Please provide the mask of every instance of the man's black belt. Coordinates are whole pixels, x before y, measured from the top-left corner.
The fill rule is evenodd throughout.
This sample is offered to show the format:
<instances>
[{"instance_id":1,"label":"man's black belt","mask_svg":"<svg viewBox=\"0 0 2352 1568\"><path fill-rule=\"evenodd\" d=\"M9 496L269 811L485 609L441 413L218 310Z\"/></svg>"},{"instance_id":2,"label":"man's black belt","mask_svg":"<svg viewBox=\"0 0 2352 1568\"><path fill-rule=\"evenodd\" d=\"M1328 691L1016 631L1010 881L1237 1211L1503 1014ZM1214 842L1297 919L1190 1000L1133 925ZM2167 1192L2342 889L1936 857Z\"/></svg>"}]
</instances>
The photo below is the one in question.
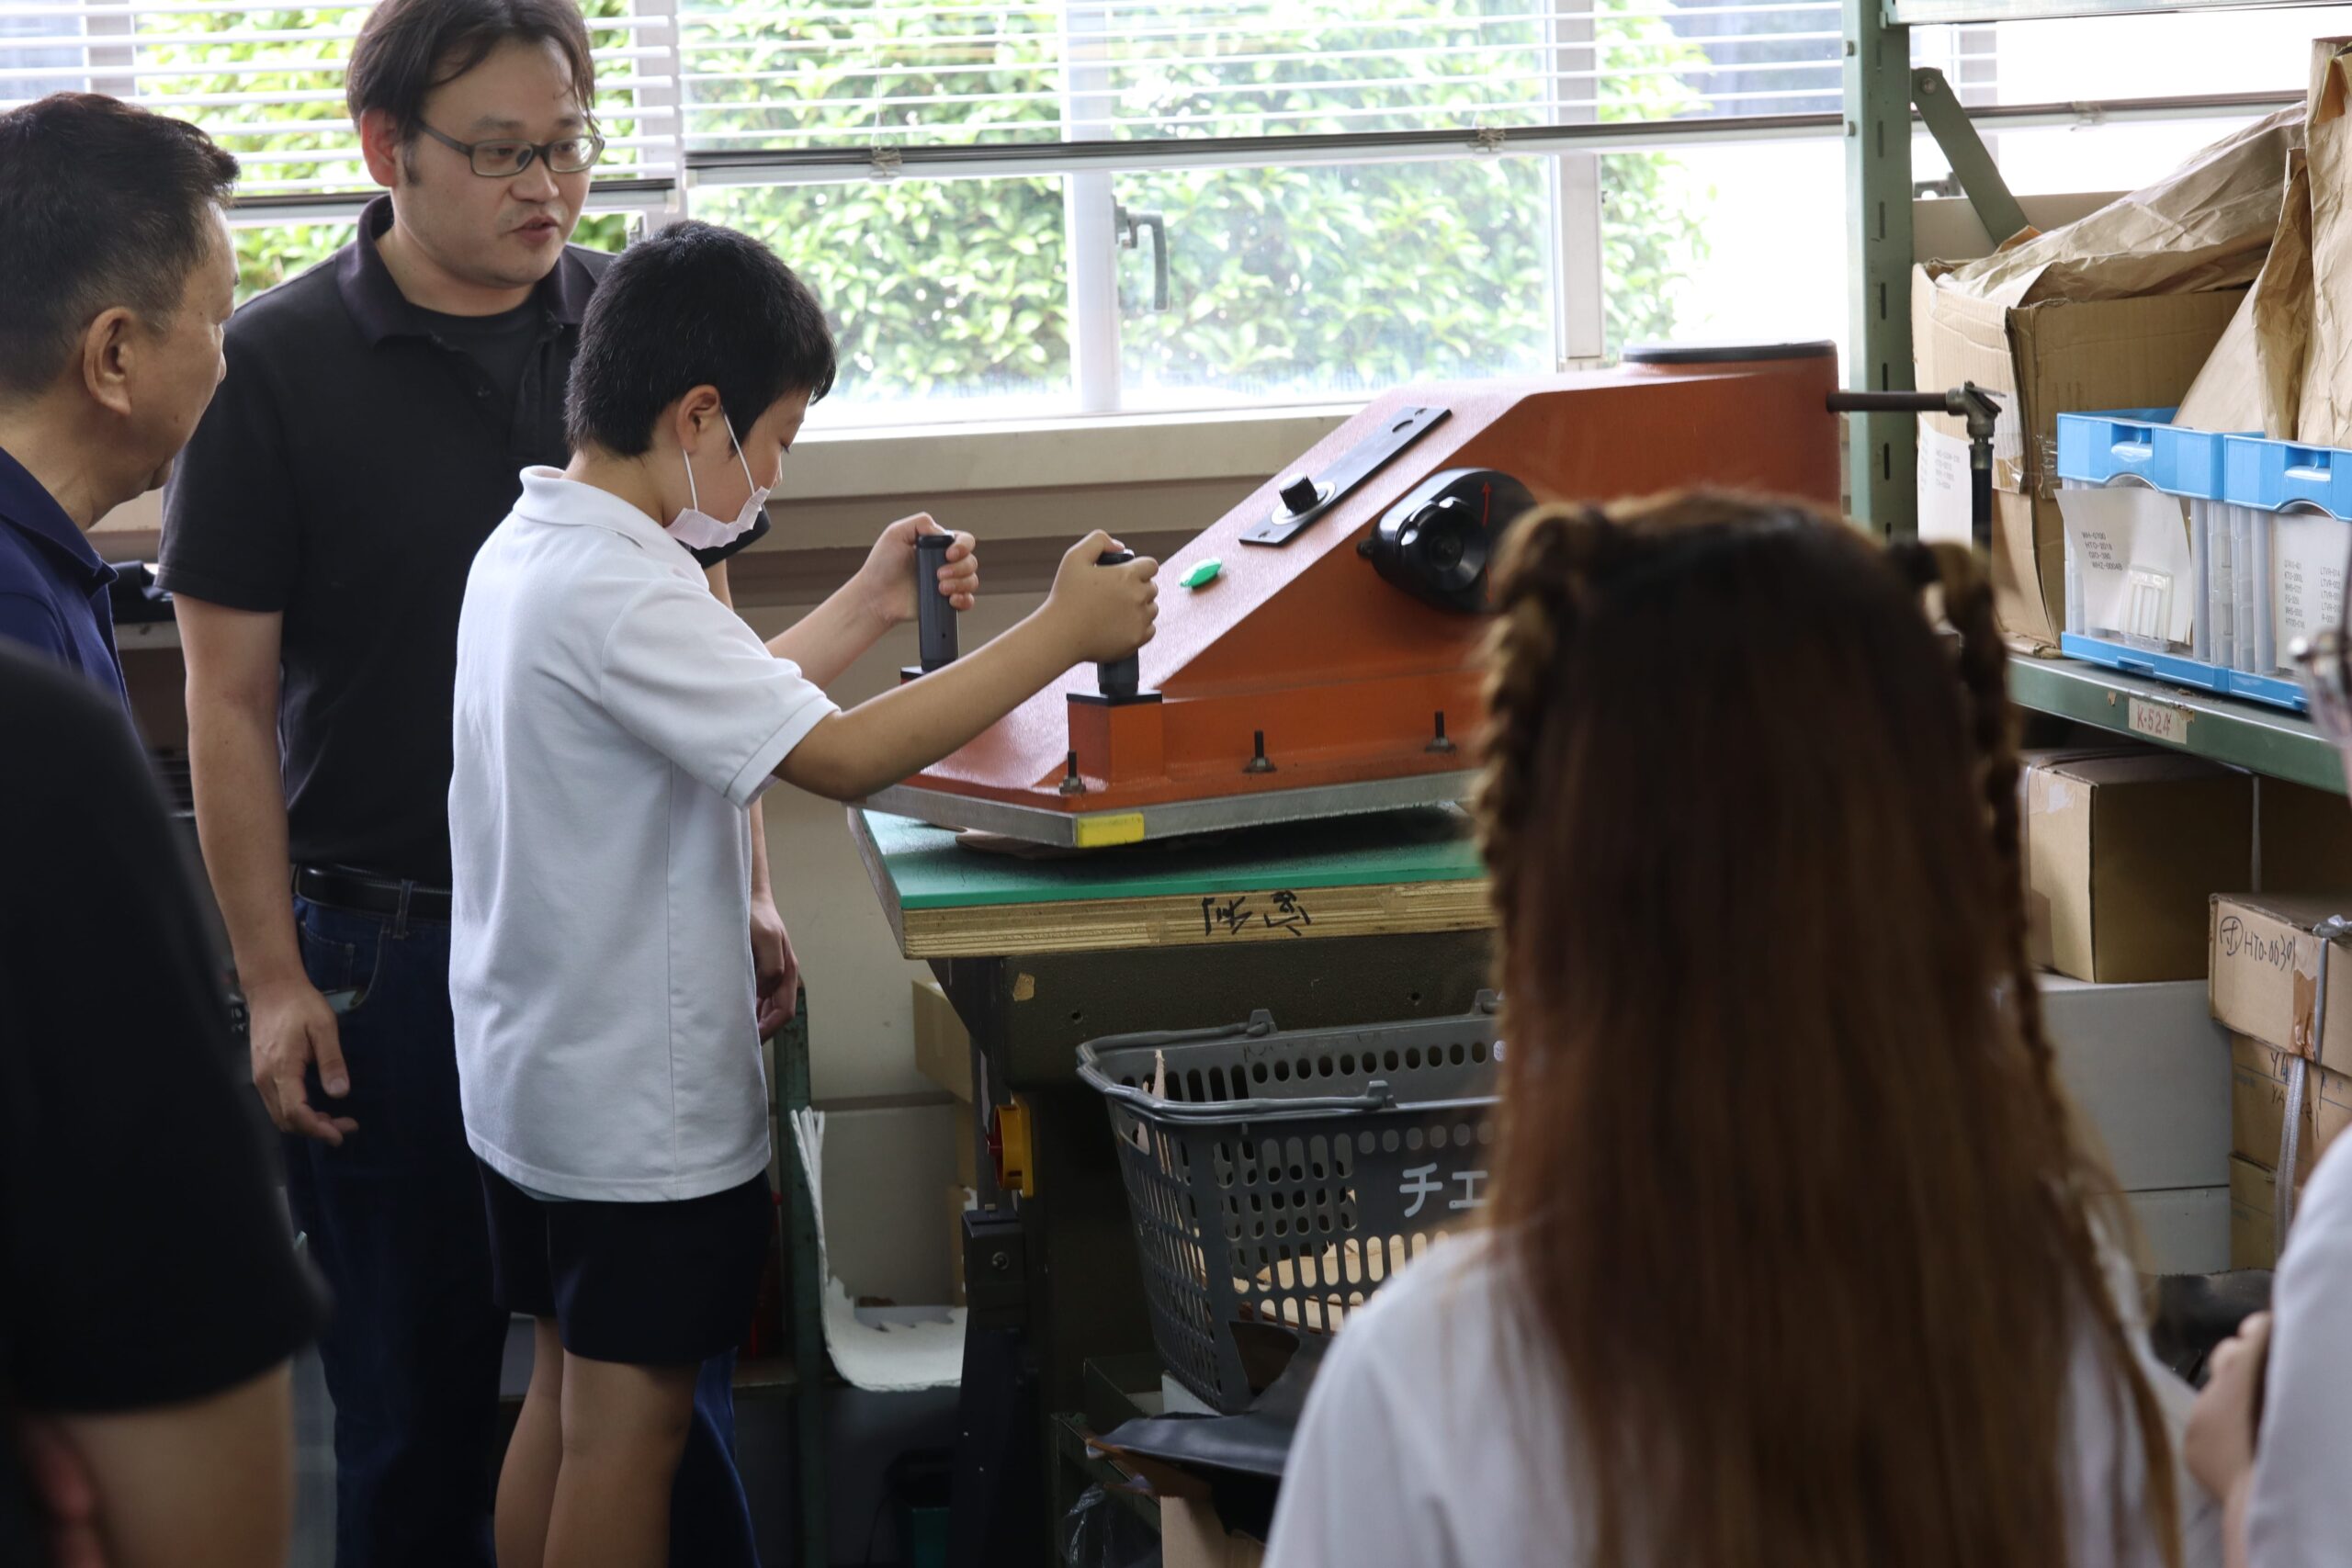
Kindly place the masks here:
<instances>
[{"instance_id":1,"label":"man's black belt","mask_svg":"<svg viewBox=\"0 0 2352 1568\"><path fill-rule=\"evenodd\" d=\"M300 898L350 912L424 920L447 923L451 919L451 896L449 890L343 867L300 866L294 873L294 892Z\"/></svg>"}]
</instances>

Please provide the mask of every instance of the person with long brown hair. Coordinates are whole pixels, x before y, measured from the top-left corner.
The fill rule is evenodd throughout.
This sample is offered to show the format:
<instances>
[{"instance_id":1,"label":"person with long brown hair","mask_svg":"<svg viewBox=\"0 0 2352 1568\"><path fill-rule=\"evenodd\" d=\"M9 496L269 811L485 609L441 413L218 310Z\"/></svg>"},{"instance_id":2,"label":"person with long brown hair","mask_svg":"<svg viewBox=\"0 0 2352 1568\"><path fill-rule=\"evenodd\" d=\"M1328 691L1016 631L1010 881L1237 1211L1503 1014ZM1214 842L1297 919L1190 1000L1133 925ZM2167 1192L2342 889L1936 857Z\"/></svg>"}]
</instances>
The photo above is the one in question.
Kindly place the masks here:
<instances>
[{"instance_id":1,"label":"person with long brown hair","mask_svg":"<svg viewBox=\"0 0 2352 1568\"><path fill-rule=\"evenodd\" d=\"M1442 1244L1348 1322L1314 1387L1291 1457L1270 1548L1274 1567L1566 1563L1642 1568L2180 1568L2212 1556L2212 1505L2185 1502L2173 1442L2188 1394L2147 1351L2115 1186L2060 1092L2025 947L2012 717L1988 585L1964 549L1877 543L1801 505L1702 493L1607 509L1542 509L1517 527L1498 568L1479 820L1496 903L1507 1046L1493 1201L1478 1233Z\"/></svg>"}]
</instances>

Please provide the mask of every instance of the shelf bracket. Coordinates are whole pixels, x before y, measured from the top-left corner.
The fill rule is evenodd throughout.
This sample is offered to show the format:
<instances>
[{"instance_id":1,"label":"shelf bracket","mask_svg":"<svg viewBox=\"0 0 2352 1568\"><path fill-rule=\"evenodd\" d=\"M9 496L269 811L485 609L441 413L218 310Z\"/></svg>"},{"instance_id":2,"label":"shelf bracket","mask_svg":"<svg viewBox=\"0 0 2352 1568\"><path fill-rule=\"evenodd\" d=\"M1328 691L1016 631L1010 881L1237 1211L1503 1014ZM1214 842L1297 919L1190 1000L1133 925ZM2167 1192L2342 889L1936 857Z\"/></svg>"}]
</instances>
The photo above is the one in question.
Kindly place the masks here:
<instances>
[{"instance_id":1,"label":"shelf bracket","mask_svg":"<svg viewBox=\"0 0 2352 1568\"><path fill-rule=\"evenodd\" d=\"M1931 134L1996 249L2030 225L1942 71L1922 67L1911 73L1911 99L1926 130Z\"/></svg>"}]
</instances>

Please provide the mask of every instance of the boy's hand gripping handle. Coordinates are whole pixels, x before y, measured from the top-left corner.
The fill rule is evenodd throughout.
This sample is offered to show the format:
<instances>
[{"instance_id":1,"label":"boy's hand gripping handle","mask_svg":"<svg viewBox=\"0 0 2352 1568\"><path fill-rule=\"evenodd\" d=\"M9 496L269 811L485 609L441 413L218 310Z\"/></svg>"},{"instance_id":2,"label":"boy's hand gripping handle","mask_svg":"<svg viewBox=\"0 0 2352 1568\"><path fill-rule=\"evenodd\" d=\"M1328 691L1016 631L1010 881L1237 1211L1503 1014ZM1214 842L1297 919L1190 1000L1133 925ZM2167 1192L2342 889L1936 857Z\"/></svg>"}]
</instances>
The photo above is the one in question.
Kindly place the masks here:
<instances>
[{"instance_id":1,"label":"boy's hand gripping handle","mask_svg":"<svg viewBox=\"0 0 2352 1568\"><path fill-rule=\"evenodd\" d=\"M1139 690L1139 656L1132 654L1123 660L1098 663L1098 690L1102 696L1114 700L1135 697ZM1097 558L1097 566L1116 566L1133 561L1136 558L1133 551L1123 549L1102 551Z\"/></svg>"}]
</instances>

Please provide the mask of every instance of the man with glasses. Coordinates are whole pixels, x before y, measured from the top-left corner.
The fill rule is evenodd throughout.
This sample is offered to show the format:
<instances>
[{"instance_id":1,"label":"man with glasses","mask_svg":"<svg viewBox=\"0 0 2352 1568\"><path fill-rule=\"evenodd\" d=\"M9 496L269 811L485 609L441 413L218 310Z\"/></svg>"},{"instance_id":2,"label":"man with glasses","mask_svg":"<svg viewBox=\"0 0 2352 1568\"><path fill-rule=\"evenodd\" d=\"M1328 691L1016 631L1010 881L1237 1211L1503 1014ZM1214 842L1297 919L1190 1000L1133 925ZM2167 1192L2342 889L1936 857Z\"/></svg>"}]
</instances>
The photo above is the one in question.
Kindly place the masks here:
<instances>
[{"instance_id":1,"label":"man with glasses","mask_svg":"<svg viewBox=\"0 0 2352 1568\"><path fill-rule=\"evenodd\" d=\"M483 1200L461 1122L448 990L449 785L456 626L472 556L516 500L523 468L567 461L563 403L583 311L608 258L568 245L599 155L589 33L573 0L384 0L368 15L347 67L347 98L370 177L389 190L364 212L355 241L317 268L245 306L227 328L227 382L190 445L167 498L162 581L175 595L187 664L191 753L200 839L250 1010L253 1079L286 1137L290 1200L338 1308L322 1351L336 1417L338 1564L491 1568L491 1452L506 1316L493 1308ZM731 1452L730 1357L706 1366L677 1490L673 1562L686 1566L755 1561ZM792 1001L789 948L768 896L761 848L752 925L766 1026Z\"/></svg>"}]
</instances>

